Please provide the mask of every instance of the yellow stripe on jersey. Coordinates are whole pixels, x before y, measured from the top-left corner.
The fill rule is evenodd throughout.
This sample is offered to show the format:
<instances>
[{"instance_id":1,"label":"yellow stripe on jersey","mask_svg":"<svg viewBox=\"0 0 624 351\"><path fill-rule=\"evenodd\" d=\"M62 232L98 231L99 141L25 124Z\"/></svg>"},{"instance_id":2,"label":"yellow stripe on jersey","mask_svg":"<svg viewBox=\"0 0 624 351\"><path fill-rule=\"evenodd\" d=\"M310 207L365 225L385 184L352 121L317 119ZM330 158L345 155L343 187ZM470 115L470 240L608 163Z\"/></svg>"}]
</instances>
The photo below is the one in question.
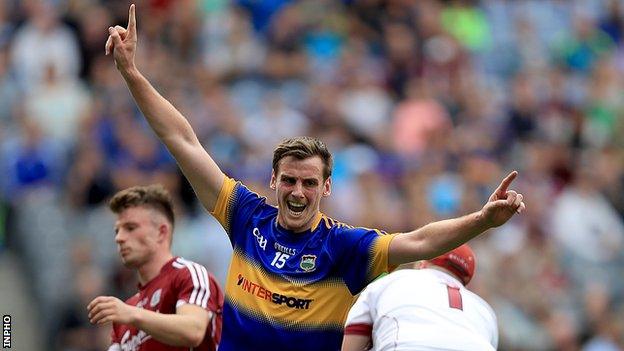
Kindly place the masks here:
<instances>
[{"instance_id":1,"label":"yellow stripe on jersey","mask_svg":"<svg viewBox=\"0 0 624 351\"><path fill-rule=\"evenodd\" d=\"M256 262L246 257L239 251L235 251L232 259L226 287L226 294L228 301L249 316L253 316L257 319L268 319L269 323L293 329L317 330L330 328L334 329L342 327L349 309L354 299L341 279L325 279L316 283L306 283L301 280L290 280L285 277L272 274L267 272Z\"/></svg>"},{"instance_id":2,"label":"yellow stripe on jersey","mask_svg":"<svg viewBox=\"0 0 624 351\"><path fill-rule=\"evenodd\" d=\"M321 212L318 212L312 222L312 226L311 227L310 232L314 232L317 228L321 221L324 216Z\"/></svg>"},{"instance_id":3,"label":"yellow stripe on jersey","mask_svg":"<svg viewBox=\"0 0 624 351\"><path fill-rule=\"evenodd\" d=\"M221 189L218 196L217 201L213 210L211 213L219 222L224 228L229 235L230 231L228 214L231 200L231 196L236 184L236 181L226 176L224 179Z\"/></svg>"},{"instance_id":4,"label":"yellow stripe on jersey","mask_svg":"<svg viewBox=\"0 0 624 351\"><path fill-rule=\"evenodd\" d=\"M371 245L370 252L371 259L369 261L369 265L368 269L369 275L369 281L371 281L381 274L390 271L394 270L395 267L389 266L389 247L390 243L394 237L399 234L383 234L380 232L378 230L379 236L373 245Z\"/></svg>"}]
</instances>

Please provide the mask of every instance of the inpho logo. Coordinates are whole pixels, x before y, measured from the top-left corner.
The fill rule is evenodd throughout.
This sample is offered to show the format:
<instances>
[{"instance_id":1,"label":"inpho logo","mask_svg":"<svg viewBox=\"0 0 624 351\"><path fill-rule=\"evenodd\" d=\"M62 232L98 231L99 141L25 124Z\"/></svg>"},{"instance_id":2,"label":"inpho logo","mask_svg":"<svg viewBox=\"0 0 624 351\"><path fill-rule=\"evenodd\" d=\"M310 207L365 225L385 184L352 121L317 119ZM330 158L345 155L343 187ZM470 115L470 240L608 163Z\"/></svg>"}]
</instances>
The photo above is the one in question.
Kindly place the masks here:
<instances>
[{"instance_id":1,"label":"inpho logo","mask_svg":"<svg viewBox=\"0 0 624 351\"><path fill-rule=\"evenodd\" d=\"M4 315L2 320L3 322L3 348L11 348L11 316L9 315Z\"/></svg>"}]
</instances>

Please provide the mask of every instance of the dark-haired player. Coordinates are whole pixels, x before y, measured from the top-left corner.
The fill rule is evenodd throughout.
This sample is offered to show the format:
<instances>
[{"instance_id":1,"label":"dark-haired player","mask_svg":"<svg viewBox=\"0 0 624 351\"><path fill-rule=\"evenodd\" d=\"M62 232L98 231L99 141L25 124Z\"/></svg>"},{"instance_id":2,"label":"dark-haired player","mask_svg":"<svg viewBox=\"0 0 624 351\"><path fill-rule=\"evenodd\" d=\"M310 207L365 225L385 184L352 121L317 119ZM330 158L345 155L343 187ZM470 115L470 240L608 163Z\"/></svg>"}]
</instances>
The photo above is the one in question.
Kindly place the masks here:
<instances>
[{"instance_id":1,"label":"dark-haired player","mask_svg":"<svg viewBox=\"0 0 624 351\"><path fill-rule=\"evenodd\" d=\"M213 277L202 265L171 255L171 245L174 223L174 215L170 196L162 186L153 185L132 187L117 193L109 203L109 207L117 216L115 227L115 241L124 266L137 270L139 283L138 292L124 303L116 297L98 296L87 306L90 322L99 324L113 322L112 341L109 351L151 351L182 350L215 351L219 343L222 321L223 293Z\"/></svg>"},{"instance_id":2,"label":"dark-haired player","mask_svg":"<svg viewBox=\"0 0 624 351\"><path fill-rule=\"evenodd\" d=\"M344 320L355 295L377 276L394 265L435 257L460 245L490 228L500 226L525 207L522 195L507 189L518 173L513 172L504 179L481 210L465 216L433 223L407 233L387 234L378 230L353 227L335 220L320 212L321 199L331 194L332 155L321 141L306 136L286 140L275 148L270 186L275 191L278 207L267 205L265 199L225 175L200 143L189 123L179 111L157 92L135 65L137 38L135 7L131 4L127 29L119 26L110 27L105 52L113 54L115 63L133 97L152 129L173 155L205 208L217 218L227 232L234 251L227 280L223 335L220 350L338 350L341 344Z\"/></svg>"}]
</instances>

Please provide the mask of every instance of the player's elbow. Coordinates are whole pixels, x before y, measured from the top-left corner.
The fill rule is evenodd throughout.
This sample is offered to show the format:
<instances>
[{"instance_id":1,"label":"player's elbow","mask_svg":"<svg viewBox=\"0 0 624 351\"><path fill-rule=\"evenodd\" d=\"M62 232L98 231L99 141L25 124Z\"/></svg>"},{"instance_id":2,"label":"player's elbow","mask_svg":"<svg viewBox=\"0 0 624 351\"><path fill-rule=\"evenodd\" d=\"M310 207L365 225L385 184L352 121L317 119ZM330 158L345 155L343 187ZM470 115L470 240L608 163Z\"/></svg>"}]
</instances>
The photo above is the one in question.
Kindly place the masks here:
<instances>
[{"instance_id":1,"label":"player's elbow","mask_svg":"<svg viewBox=\"0 0 624 351\"><path fill-rule=\"evenodd\" d=\"M206 334L207 324L198 322L191 328L187 331L186 336L187 341L189 347L195 347L199 346L202 342Z\"/></svg>"},{"instance_id":2,"label":"player's elbow","mask_svg":"<svg viewBox=\"0 0 624 351\"><path fill-rule=\"evenodd\" d=\"M188 347L195 347L199 346L202 342L205 335L204 331L199 331L194 328L191 330L187 330L181 338L181 344L183 344L179 346Z\"/></svg>"},{"instance_id":3,"label":"player's elbow","mask_svg":"<svg viewBox=\"0 0 624 351\"><path fill-rule=\"evenodd\" d=\"M207 331L209 319L209 312L204 310L200 306L187 305L183 305L178 312L182 317L178 320L178 326L177 330L180 332L179 336L185 347L197 347L202 343Z\"/></svg>"},{"instance_id":4,"label":"player's elbow","mask_svg":"<svg viewBox=\"0 0 624 351\"><path fill-rule=\"evenodd\" d=\"M205 334L202 331L201 333L197 332L196 333L192 333L194 334L190 336L189 341L191 347L197 347L202 343Z\"/></svg>"}]
</instances>

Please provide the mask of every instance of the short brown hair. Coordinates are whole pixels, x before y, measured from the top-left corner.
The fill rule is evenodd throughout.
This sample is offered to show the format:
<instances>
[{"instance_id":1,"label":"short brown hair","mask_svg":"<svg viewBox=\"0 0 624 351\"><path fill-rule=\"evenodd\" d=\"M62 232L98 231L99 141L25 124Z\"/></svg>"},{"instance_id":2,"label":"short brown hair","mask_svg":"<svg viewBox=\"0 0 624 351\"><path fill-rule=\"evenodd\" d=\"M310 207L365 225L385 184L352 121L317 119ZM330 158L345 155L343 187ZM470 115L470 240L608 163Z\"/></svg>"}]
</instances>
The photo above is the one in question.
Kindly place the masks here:
<instances>
[{"instance_id":1,"label":"short brown hair","mask_svg":"<svg viewBox=\"0 0 624 351\"><path fill-rule=\"evenodd\" d=\"M275 149L273 155L273 171L277 173L280 160L286 157L291 156L301 160L316 156L320 157L324 164L323 177L325 180L331 176L333 164L333 159L331 153L323 142L316 138L304 136L287 139L281 142Z\"/></svg>"},{"instance_id":2,"label":"short brown hair","mask_svg":"<svg viewBox=\"0 0 624 351\"><path fill-rule=\"evenodd\" d=\"M155 185L141 186L135 186L117 192L109 202L109 207L113 213L118 214L129 208L143 206L154 209L162 213L170 222L173 227L175 221L174 216L172 199L168 191L161 184L153 184Z\"/></svg>"}]
</instances>

